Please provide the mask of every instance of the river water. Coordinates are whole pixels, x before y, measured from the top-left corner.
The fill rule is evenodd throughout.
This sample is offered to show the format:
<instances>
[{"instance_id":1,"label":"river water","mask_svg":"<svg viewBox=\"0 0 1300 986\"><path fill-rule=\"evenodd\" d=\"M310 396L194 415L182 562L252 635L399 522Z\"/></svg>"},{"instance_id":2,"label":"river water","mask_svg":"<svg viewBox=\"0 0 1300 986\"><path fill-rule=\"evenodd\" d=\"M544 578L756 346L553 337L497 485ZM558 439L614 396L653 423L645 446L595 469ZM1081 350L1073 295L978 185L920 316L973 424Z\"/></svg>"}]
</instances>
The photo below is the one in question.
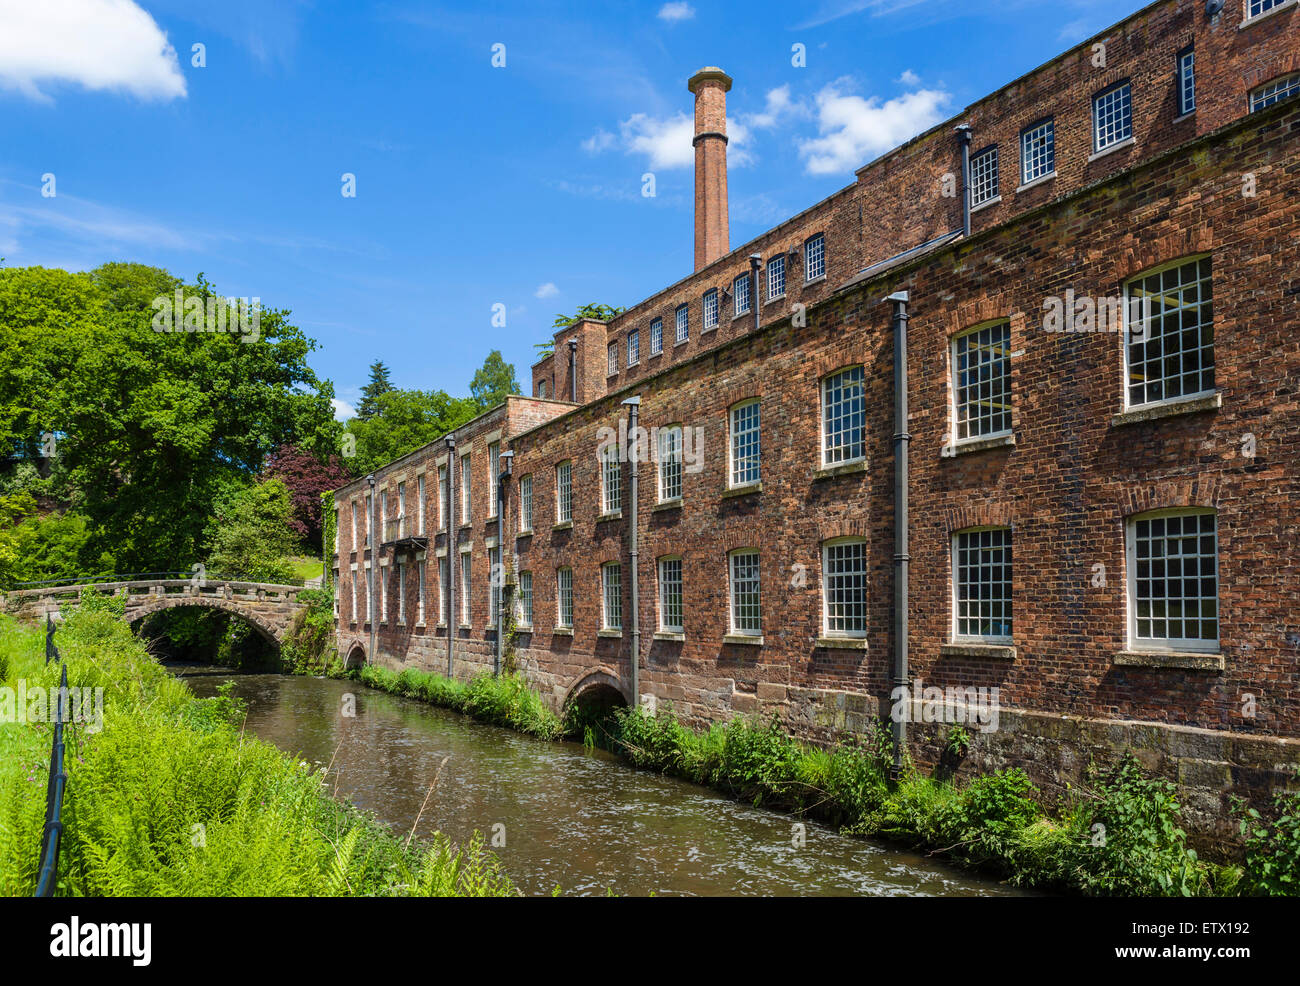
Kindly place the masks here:
<instances>
[{"instance_id":1,"label":"river water","mask_svg":"<svg viewBox=\"0 0 1300 986\"><path fill-rule=\"evenodd\" d=\"M347 681L275 674L238 674L222 668L172 666L201 697L211 696L223 681L235 680L237 694L248 702L247 731L310 763L331 766L335 791L403 833L409 832L436 777L436 787L420 818L417 837L440 830L462 843L476 830L505 840L495 851L512 879L526 894L548 894L558 885L567 893L638 895L886 896L891 895L998 896L1018 894L1015 889L952 869L923 856L840 835L828 827L807 821L803 847L795 847L795 818L730 801L705 788L630 768L613 755L571 743L549 743ZM342 715L347 695L355 696L355 717Z\"/></svg>"}]
</instances>

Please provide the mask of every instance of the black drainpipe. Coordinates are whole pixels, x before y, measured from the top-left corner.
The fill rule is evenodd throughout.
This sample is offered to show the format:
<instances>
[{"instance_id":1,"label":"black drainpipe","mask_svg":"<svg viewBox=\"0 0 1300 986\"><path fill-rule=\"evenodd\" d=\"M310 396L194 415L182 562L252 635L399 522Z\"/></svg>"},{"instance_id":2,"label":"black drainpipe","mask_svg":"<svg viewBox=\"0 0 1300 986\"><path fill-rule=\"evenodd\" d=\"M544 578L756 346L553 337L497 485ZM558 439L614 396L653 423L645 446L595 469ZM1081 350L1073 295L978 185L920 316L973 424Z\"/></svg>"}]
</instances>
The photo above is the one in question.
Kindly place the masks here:
<instances>
[{"instance_id":1,"label":"black drainpipe","mask_svg":"<svg viewBox=\"0 0 1300 986\"><path fill-rule=\"evenodd\" d=\"M760 272L762 259L760 254L751 254L750 260L752 288L751 293L751 301L754 317L754 331L758 330L760 326L760 302L759 298Z\"/></svg>"},{"instance_id":2,"label":"black drainpipe","mask_svg":"<svg viewBox=\"0 0 1300 986\"><path fill-rule=\"evenodd\" d=\"M571 402L577 403L576 359L578 343L576 338L568 339L568 345L570 353L570 370L571 392Z\"/></svg>"},{"instance_id":3,"label":"black drainpipe","mask_svg":"<svg viewBox=\"0 0 1300 986\"><path fill-rule=\"evenodd\" d=\"M893 302L895 420L894 447L895 472L893 497L895 524L894 581L894 648L893 684L895 689L905 689L900 694L906 696L909 683L908 659L909 551L909 514L908 510L909 466L908 398L907 393L908 370L907 337L909 293L901 290L886 299ZM892 716L893 756L890 778L896 780L901 776L907 736L907 720L912 710L912 703L905 699L904 714Z\"/></svg>"},{"instance_id":4,"label":"black drainpipe","mask_svg":"<svg viewBox=\"0 0 1300 986\"><path fill-rule=\"evenodd\" d=\"M631 631L632 643L629 681L632 708L636 709L640 702L639 687L639 665L641 645L641 634L639 622L639 564L638 485L640 445L637 441L639 416L640 396L636 395L621 402L629 408L629 463L630 475L628 532L629 536L631 594Z\"/></svg>"},{"instance_id":5,"label":"black drainpipe","mask_svg":"<svg viewBox=\"0 0 1300 986\"><path fill-rule=\"evenodd\" d=\"M955 128L961 145L962 167L963 227L963 235L968 238L971 233L971 194L970 181L971 177L970 154L972 131L969 125L964 124Z\"/></svg>"},{"instance_id":6,"label":"black drainpipe","mask_svg":"<svg viewBox=\"0 0 1300 986\"><path fill-rule=\"evenodd\" d=\"M447 526L447 558L448 572L447 595L447 678L452 679L454 670L454 641L457 625L455 599L455 582L459 560L456 552L455 497L455 479L457 463L455 453L456 441L453 436L446 436L445 443L448 457L447 462L447 491L448 495Z\"/></svg>"}]
</instances>

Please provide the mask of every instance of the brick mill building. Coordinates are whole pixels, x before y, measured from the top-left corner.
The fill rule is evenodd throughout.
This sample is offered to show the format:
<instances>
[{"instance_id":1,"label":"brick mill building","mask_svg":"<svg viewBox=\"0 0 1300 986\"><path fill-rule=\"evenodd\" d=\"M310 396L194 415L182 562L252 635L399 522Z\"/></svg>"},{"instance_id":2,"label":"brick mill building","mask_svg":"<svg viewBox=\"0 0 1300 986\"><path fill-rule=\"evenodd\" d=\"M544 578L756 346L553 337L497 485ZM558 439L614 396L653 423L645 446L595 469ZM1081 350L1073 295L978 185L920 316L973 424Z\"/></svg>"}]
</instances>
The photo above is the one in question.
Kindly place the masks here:
<instances>
[{"instance_id":1,"label":"brick mill building","mask_svg":"<svg viewBox=\"0 0 1300 986\"><path fill-rule=\"evenodd\" d=\"M888 718L894 688L941 689L944 698L997 694L998 719L972 728L972 769L1019 764L1050 791L1077 780L1088 761L1128 750L1181 785L1195 825L1213 829L1231 792L1258 793L1289 779L1300 754L1300 105L1300 17L1296 0L1160 0L862 168L852 184L735 250L727 242L725 98L732 81L717 67L695 74L695 271L607 322L584 320L555 335L553 353L532 366L532 390L338 491L338 649L345 658L469 675L495 666L497 611L511 608L518 665L555 705L592 696L671 707L695 725L770 710L798 735L828 743ZM921 763L934 762L950 726L918 713L895 736Z\"/></svg>"}]
</instances>

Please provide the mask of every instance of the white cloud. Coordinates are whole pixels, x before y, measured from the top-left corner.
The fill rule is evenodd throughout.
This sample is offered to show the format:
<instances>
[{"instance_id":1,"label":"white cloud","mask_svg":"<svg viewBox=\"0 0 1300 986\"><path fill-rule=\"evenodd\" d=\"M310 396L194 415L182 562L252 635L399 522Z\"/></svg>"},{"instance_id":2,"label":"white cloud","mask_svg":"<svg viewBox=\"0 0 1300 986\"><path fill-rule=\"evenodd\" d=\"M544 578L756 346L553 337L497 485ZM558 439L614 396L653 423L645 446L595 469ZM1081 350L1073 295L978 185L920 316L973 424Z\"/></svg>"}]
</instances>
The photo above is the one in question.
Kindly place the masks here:
<instances>
[{"instance_id":1,"label":"white cloud","mask_svg":"<svg viewBox=\"0 0 1300 986\"><path fill-rule=\"evenodd\" d=\"M538 287L534 293L536 298L543 299L557 296L560 292L557 286L552 282L546 282Z\"/></svg>"},{"instance_id":2,"label":"white cloud","mask_svg":"<svg viewBox=\"0 0 1300 986\"><path fill-rule=\"evenodd\" d=\"M668 2L661 7L657 15L659 19L670 23L693 19L695 15L695 9L685 2Z\"/></svg>"},{"instance_id":3,"label":"white cloud","mask_svg":"<svg viewBox=\"0 0 1300 986\"><path fill-rule=\"evenodd\" d=\"M613 147L616 143L616 136L602 128L598 128L596 133L582 142L581 146L584 151L591 154L598 154Z\"/></svg>"},{"instance_id":4,"label":"white cloud","mask_svg":"<svg viewBox=\"0 0 1300 986\"><path fill-rule=\"evenodd\" d=\"M354 407L350 404L338 398L331 398L331 402L334 412L334 419L341 422L355 416L356 412Z\"/></svg>"},{"instance_id":5,"label":"white cloud","mask_svg":"<svg viewBox=\"0 0 1300 986\"><path fill-rule=\"evenodd\" d=\"M878 97L865 98L845 92L843 80L824 87L817 95L818 129L821 136L800 141L800 153L805 159L805 169L808 174L819 175L851 172L942 120L950 98L945 91L924 89L904 94L882 103Z\"/></svg>"},{"instance_id":6,"label":"white cloud","mask_svg":"<svg viewBox=\"0 0 1300 986\"><path fill-rule=\"evenodd\" d=\"M747 114L742 117L745 123L756 129L770 128L776 125L782 118L792 114L806 114L806 108L792 99L789 85L783 85L770 91L766 94L764 110L758 113Z\"/></svg>"},{"instance_id":7,"label":"white cloud","mask_svg":"<svg viewBox=\"0 0 1300 986\"><path fill-rule=\"evenodd\" d=\"M918 86L921 81L920 77L911 69L906 69L896 81L905 86L912 87Z\"/></svg>"},{"instance_id":8,"label":"white cloud","mask_svg":"<svg viewBox=\"0 0 1300 986\"><path fill-rule=\"evenodd\" d=\"M0 0L0 88L12 88L35 100L47 102L51 99L41 88L41 84L70 83L92 90L121 90L143 99L168 100L186 95L186 83L177 61L176 51L150 15L131 0L41 0L35 3L22 0Z\"/></svg>"},{"instance_id":9,"label":"white cloud","mask_svg":"<svg viewBox=\"0 0 1300 986\"><path fill-rule=\"evenodd\" d=\"M619 125L625 152L645 154L652 168L668 169L688 167L694 163L694 150L691 143L695 132L693 118L682 111L666 119L652 117L643 113L635 114Z\"/></svg>"}]
</instances>

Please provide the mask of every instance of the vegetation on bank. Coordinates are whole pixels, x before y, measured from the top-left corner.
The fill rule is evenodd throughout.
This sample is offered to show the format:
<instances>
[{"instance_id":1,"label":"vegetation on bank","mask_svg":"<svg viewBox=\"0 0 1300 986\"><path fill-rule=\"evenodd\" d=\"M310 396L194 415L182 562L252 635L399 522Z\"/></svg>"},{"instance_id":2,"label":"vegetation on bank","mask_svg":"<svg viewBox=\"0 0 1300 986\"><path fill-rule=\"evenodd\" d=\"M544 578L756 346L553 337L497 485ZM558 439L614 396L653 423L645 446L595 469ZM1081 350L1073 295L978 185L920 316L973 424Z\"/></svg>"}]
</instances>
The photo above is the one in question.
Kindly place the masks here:
<instances>
[{"instance_id":1,"label":"vegetation on bank","mask_svg":"<svg viewBox=\"0 0 1300 986\"><path fill-rule=\"evenodd\" d=\"M439 834L430 843L410 842L359 810L330 796L322 773L243 733L240 703L227 695L201 701L153 659L121 619L120 606L88 599L59 629L57 637L72 687L104 688L103 730L92 732L84 724L68 730L69 775L59 887L61 895L243 896L370 895L503 896L517 891L479 840L459 849ZM0 895L31 895L38 873L52 727L42 723L0 722ZM44 633L0 616L0 684L57 687L58 666L44 666Z\"/></svg>"}]
</instances>

